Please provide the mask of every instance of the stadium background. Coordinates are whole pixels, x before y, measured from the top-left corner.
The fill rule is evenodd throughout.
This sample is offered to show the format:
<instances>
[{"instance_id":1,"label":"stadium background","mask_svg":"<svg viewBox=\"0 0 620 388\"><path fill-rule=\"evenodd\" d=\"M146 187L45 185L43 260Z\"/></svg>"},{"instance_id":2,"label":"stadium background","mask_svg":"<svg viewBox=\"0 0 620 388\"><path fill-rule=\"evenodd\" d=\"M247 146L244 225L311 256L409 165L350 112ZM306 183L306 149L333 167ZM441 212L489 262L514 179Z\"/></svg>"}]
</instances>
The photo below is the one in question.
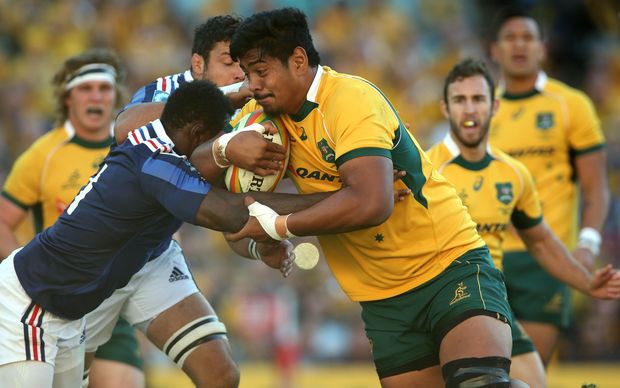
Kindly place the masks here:
<instances>
[{"instance_id":1,"label":"stadium background","mask_svg":"<svg viewBox=\"0 0 620 388\"><path fill-rule=\"evenodd\" d=\"M118 51L128 71L126 86L130 92L159 76L188 69L193 27L213 15L232 12L245 17L256 11L282 6L296 6L307 12L322 63L341 71L363 76L379 86L394 103L424 147L430 146L447 128L438 109L444 75L457 60L465 56L488 57L486 33L496 9L507 2L488 0L366 0L354 1L302 0L208 1L178 0L0 0L0 184L4 181L14 159L52 125L53 99L49 81L64 59L89 47L111 47ZM286 281L266 266L231 255L221 235L186 225L182 230L183 245L198 283L228 326L235 355L242 368L242 387L285 387L287 379L278 377L275 359L289 360L297 354L299 363L287 385L298 387L378 387L369 356L357 305L347 300L322 262L311 272L295 271ZM597 107L608 142L608 165L612 204L605 232L601 261L620 265L620 93L620 2L613 0L524 0L512 2L531 6L544 25L550 55L545 68L553 76L587 92ZM576 295L574 327L565 335L550 374L550 387L572 387L588 381L598 383L600 387L620 387L620 314L619 303L595 302ZM157 352L145 344L150 387L191 386Z\"/></svg>"}]
</instances>

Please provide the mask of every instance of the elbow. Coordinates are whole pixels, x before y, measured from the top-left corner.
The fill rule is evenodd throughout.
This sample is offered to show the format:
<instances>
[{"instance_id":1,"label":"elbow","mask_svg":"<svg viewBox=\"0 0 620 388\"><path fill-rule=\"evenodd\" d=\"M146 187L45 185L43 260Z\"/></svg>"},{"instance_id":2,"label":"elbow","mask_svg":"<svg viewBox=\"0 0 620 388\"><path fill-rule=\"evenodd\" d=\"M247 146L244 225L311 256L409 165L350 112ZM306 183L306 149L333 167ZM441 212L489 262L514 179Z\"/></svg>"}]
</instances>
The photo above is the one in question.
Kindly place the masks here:
<instances>
[{"instance_id":1,"label":"elbow","mask_svg":"<svg viewBox=\"0 0 620 388\"><path fill-rule=\"evenodd\" d=\"M394 204L392 198L388 198L390 199L385 201L381 200L368 200L358 207L360 209L360 220L362 221L363 227L372 227L377 226L385 222L389 218L392 213Z\"/></svg>"}]
</instances>

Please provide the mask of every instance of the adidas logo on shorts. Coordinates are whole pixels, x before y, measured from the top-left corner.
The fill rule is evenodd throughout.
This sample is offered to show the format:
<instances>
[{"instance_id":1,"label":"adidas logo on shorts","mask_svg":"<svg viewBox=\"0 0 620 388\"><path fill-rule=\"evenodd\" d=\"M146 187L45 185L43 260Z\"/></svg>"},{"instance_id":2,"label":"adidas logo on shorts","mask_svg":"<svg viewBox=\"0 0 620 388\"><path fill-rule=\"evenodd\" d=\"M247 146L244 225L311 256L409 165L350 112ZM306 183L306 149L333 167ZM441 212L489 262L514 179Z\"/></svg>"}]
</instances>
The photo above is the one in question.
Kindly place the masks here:
<instances>
[{"instance_id":1,"label":"adidas logo on shorts","mask_svg":"<svg viewBox=\"0 0 620 388\"><path fill-rule=\"evenodd\" d=\"M183 273L179 268L175 266L172 271L172 272L169 277L169 282L174 282L176 281L189 279L189 276Z\"/></svg>"}]
</instances>

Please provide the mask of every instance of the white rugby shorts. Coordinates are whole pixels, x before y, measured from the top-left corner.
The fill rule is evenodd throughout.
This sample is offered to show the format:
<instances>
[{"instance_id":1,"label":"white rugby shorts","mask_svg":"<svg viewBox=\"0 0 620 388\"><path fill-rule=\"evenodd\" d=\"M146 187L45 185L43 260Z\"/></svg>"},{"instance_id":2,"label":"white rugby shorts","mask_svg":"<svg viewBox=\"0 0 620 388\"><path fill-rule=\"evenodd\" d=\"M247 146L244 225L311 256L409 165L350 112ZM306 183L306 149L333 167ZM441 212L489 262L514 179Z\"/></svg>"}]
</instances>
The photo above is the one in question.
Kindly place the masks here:
<instances>
[{"instance_id":1,"label":"white rugby shorts","mask_svg":"<svg viewBox=\"0 0 620 388\"><path fill-rule=\"evenodd\" d=\"M24 290L20 283L14 268L14 255L20 250L18 249L0 263L0 365L22 361L39 361L49 363L57 369L63 370L83 361L83 353L74 351L84 342L84 319L76 320L67 320L46 311L31 300Z\"/></svg>"},{"instance_id":2,"label":"white rugby shorts","mask_svg":"<svg viewBox=\"0 0 620 388\"><path fill-rule=\"evenodd\" d=\"M139 325L140 323L149 322L161 313L189 296L199 291L188 268L182 251L177 242L173 240L168 249L158 257L146 263L144 267L132 277L126 286L117 290L99 306L93 311L86 315L86 352L92 352L109 340L117 320L121 316L134 326L144 331L148 325Z\"/></svg>"}]
</instances>

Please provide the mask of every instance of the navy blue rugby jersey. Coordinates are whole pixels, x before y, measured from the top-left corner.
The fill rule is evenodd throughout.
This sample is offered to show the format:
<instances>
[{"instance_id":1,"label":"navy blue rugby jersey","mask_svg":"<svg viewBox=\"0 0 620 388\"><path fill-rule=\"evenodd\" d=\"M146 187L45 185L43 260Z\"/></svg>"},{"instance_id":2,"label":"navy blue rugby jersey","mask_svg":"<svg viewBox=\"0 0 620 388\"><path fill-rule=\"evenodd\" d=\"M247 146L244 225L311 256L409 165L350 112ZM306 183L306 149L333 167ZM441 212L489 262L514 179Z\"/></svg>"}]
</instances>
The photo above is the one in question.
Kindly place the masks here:
<instances>
[{"instance_id":1,"label":"navy blue rugby jersey","mask_svg":"<svg viewBox=\"0 0 620 388\"><path fill-rule=\"evenodd\" d=\"M174 145L166 134L161 122L158 120L129 133L128 139L122 144L113 147L98 171L81 190L54 225L39 234L15 256L14 265L21 284L33 301L48 311L68 319L78 319L94 309L116 289L125 286L133 274L139 271L147 261L161 254L170 244L172 235L183 222L194 223L201 203L211 187L187 160L173 151Z\"/></svg>"},{"instance_id":2,"label":"navy blue rugby jersey","mask_svg":"<svg viewBox=\"0 0 620 388\"><path fill-rule=\"evenodd\" d=\"M122 109L124 110L133 105L151 102L165 102L172 93L181 85L186 82L191 82L194 80L190 70L186 70L185 72L172 75L168 75L157 79L151 83L144 86L137 90L135 94L132 96L131 101Z\"/></svg>"}]
</instances>

